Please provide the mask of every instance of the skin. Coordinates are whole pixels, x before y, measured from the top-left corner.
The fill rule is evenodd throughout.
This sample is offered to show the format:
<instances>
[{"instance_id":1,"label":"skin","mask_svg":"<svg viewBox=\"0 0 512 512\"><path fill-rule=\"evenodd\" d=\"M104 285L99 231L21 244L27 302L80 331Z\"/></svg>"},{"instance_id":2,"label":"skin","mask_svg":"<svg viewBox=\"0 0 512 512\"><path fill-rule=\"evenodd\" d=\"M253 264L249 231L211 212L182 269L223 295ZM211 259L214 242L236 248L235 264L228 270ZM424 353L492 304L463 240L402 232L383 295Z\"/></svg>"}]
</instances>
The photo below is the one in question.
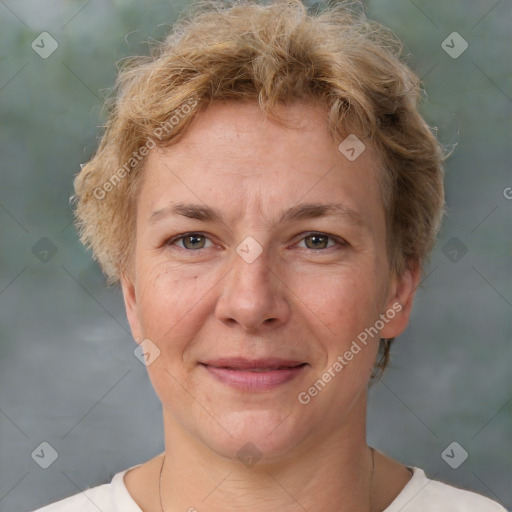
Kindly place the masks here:
<instances>
[{"instance_id":1,"label":"skin","mask_svg":"<svg viewBox=\"0 0 512 512\"><path fill-rule=\"evenodd\" d=\"M371 488L371 452L366 443L367 386L378 348L378 337L373 338L306 406L297 399L299 393L307 390L350 348L352 341L397 302L403 308L383 326L379 337L394 338L406 328L420 274L416 264L399 277L392 274L386 255L385 215L377 179L379 160L369 140L362 154L353 162L343 156L327 132L325 112L318 105L298 103L280 107L280 113L295 121L293 130L266 119L256 103L214 103L194 120L184 137L174 146L152 150L148 157L137 202L134 270L121 281L128 319L136 342L148 339L158 347L161 353L146 369L163 407L166 458L163 473L162 498L165 510L236 511L314 510L319 511L377 511L386 508L412 476L408 469L377 451L375 455L375 472ZM298 377L269 391L255 392L235 389L215 379L200 363L208 359L233 356L294 358L309 364ZM144 512L159 511L158 480L162 459L160 455L124 475L127 488ZM360 223L347 216L327 216L280 222L281 212L302 203L340 203L358 213ZM151 213L179 202L211 206L220 210L225 222L197 220L173 213L149 224ZM250 264L235 250L250 235L264 251ZM248 441L256 447L262 457L253 467L245 467L236 454ZM173 238L191 232L202 234L191 243Z\"/></svg>"}]
</instances>

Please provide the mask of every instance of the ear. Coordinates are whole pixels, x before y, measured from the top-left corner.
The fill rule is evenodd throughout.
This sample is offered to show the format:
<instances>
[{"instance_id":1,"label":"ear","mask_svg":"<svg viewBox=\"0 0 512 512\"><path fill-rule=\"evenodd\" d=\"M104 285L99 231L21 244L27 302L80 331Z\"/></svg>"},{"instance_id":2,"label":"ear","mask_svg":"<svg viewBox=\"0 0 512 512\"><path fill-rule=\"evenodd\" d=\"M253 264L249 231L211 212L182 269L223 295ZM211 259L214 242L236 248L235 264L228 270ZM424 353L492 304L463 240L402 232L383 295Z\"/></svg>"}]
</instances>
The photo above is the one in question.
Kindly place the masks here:
<instances>
[{"instance_id":1,"label":"ear","mask_svg":"<svg viewBox=\"0 0 512 512\"><path fill-rule=\"evenodd\" d=\"M393 276L391 283L386 308L385 314L389 321L384 326L380 333L380 338L394 338L403 332L408 325L416 290L420 281L420 266L419 261L415 260L409 262L406 271L400 276Z\"/></svg>"},{"instance_id":2,"label":"ear","mask_svg":"<svg viewBox=\"0 0 512 512\"><path fill-rule=\"evenodd\" d=\"M127 274L123 274L120 278L123 295L127 317L134 339L138 343L142 342L141 332L141 328L138 314L136 290L132 279Z\"/></svg>"}]
</instances>

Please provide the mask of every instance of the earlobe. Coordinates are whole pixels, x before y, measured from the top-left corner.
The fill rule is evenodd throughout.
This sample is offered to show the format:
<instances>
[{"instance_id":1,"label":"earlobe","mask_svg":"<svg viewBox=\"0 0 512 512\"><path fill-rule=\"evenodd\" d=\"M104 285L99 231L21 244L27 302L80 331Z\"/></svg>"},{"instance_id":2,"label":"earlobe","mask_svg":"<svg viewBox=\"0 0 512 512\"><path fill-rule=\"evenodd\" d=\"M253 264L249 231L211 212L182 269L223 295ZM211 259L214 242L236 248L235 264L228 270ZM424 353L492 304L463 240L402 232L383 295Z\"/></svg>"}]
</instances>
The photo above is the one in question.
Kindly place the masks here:
<instances>
[{"instance_id":1,"label":"earlobe","mask_svg":"<svg viewBox=\"0 0 512 512\"><path fill-rule=\"evenodd\" d=\"M131 278L125 274L120 278L123 295L127 317L134 339L139 343L142 341L141 335L140 324L138 314L136 290Z\"/></svg>"},{"instance_id":2,"label":"earlobe","mask_svg":"<svg viewBox=\"0 0 512 512\"><path fill-rule=\"evenodd\" d=\"M420 267L419 262L415 261L409 263L408 267L401 276L396 276L393 281L390 291L390 295L386 307L386 315L388 321L380 333L381 338L394 338L403 332L407 327L416 291L420 281Z\"/></svg>"}]
</instances>

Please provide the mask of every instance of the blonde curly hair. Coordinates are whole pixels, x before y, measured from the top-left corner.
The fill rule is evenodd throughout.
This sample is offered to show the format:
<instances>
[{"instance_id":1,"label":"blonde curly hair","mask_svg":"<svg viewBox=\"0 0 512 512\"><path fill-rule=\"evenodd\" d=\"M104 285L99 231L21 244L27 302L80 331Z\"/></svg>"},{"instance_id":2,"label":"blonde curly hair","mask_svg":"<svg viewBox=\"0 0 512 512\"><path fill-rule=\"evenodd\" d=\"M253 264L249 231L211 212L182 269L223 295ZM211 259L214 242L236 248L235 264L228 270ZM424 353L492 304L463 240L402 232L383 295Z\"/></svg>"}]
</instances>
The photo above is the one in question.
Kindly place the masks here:
<instances>
[{"instance_id":1,"label":"blonde curly hair","mask_svg":"<svg viewBox=\"0 0 512 512\"><path fill-rule=\"evenodd\" d=\"M313 14L300 0L275 0L265 4L252 0L242 0L231 3L215 0L200 0L180 17L165 40L154 47L151 55L132 58L125 62L118 76L104 133L96 153L75 178L75 217L81 241L90 248L111 284L130 271L133 255L135 227L135 203L146 156L154 146L167 146L178 142L196 115L214 101L258 101L260 107L270 118L287 125L275 112L276 106L298 100L318 102L326 108L329 133L339 143L349 132L371 141L380 155L383 172L380 179L387 226L387 249L391 267L398 276L414 261L422 267L433 246L444 212L443 149L418 111L421 90L419 78L402 60L402 45L393 33L365 16L360 2L341 2ZM390 340L381 340L378 369L383 370L389 361Z\"/></svg>"}]
</instances>

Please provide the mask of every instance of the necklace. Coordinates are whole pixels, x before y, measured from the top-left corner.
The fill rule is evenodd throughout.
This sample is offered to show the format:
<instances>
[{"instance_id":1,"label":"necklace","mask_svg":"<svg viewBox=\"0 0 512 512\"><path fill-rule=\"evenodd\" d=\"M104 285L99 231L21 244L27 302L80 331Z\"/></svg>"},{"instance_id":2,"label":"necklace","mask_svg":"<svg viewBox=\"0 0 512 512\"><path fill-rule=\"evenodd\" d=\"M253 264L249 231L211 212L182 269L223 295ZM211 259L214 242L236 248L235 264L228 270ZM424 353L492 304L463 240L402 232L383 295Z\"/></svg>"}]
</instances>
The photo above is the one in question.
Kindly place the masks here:
<instances>
[{"instance_id":1,"label":"necklace","mask_svg":"<svg viewBox=\"0 0 512 512\"><path fill-rule=\"evenodd\" d=\"M160 472L159 481L159 496L160 502L161 512L164 512L162 501L161 485L162 481L163 469L165 461L165 451L164 454ZM370 447L372 458L372 468L370 484L369 493L369 497L370 503L371 505L371 492L373 484L374 472L374 448Z\"/></svg>"}]
</instances>

